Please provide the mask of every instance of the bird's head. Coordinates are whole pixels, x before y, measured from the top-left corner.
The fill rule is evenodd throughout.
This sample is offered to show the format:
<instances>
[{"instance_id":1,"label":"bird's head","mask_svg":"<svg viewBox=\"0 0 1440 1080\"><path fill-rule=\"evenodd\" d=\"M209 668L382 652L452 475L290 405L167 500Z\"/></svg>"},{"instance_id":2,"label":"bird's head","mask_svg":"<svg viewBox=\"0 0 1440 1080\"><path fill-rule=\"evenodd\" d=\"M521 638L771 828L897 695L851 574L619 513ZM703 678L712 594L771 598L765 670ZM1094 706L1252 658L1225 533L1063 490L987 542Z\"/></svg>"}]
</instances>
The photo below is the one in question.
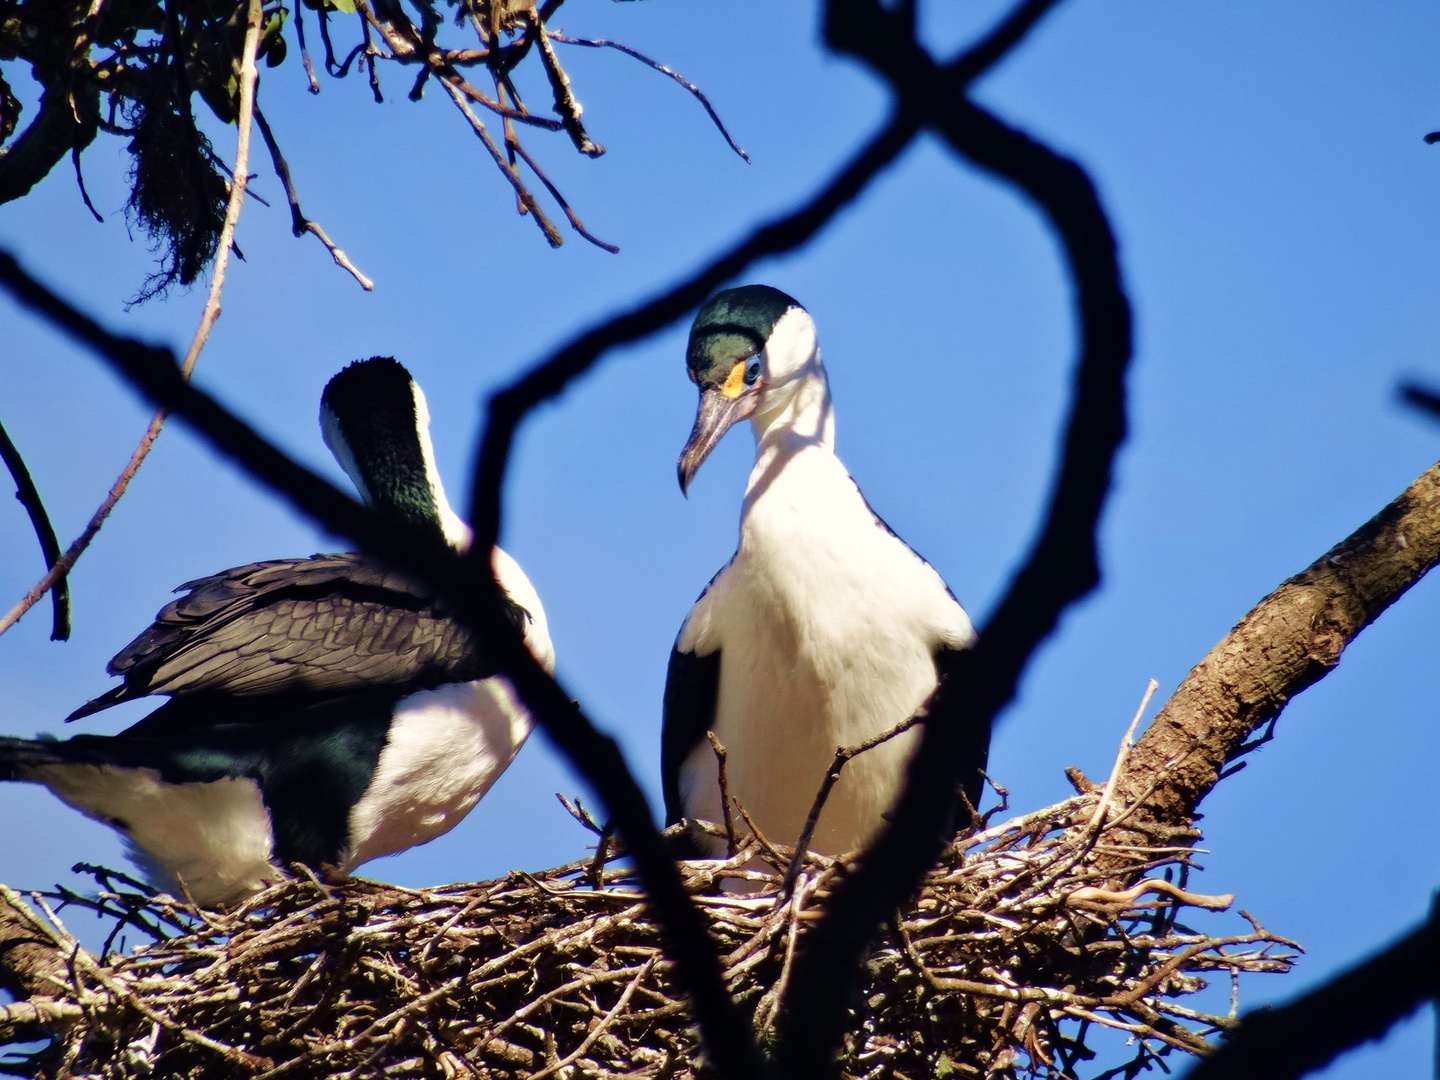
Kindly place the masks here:
<instances>
[{"instance_id":1,"label":"bird's head","mask_svg":"<svg viewBox=\"0 0 1440 1080\"><path fill-rule=\"evenodd\" d=\"M681 492L686 492L695 473L729 428L737 422L786 404L798 380L817 364L815 326L808 312L793 298L771 286L749 285L719 292L700 308L692 325L686 356L688 375L700 390L700 399L694 426L677 464Z\"/></svg>"},{"instance_id":2,"label":"bird's head","mask_svg":"<svg viewBox=\"0 0 1440 1080\"><path fill-rule=\"evenodd\" d=\"M322 395L320 416L323 439L366 503L381 511L418 525L437 528L453 546L468 546L469 530L448 505L440 480L429 432L429 414L425 396L404 365L389 357L376 357L353 362L331 379Z\"/></svg>"}]
</instances>

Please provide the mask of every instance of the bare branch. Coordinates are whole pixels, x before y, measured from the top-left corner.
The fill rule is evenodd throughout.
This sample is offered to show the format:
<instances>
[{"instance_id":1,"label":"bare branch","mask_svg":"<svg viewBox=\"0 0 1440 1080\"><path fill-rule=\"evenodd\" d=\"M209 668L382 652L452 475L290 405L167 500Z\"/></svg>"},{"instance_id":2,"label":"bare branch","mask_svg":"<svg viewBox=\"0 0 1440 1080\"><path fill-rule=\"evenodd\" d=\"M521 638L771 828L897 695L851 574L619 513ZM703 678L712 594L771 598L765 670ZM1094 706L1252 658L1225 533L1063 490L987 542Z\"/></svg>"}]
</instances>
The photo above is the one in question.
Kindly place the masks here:
<instances>
[{"instance_id":1,"label":"bare branch","mask_svg":"<svg viewBox=\"0 0 1440 1080\"><path fill-rule=\"evenodd\" d=\"M0 454L16 485L16 497L26 510L40 544L43 558L51 570L58 564L61 556L57 537L45 509L38 490L21 455L5 429L0 424ZM52 591L52 604L53 610L51 640L68 640L71 621L68 582L63 573L57 579Z\"/></svg>"},{"instance_id":2,"label":"bare branch","mask_svg":"<svg viewBox=\"0 0 1440 1080\"><path fill-rule=\"evenodd\" d=\"M560 233L544 214L534 197L521 179L517 171L499 151L484 125L469 106L463 93L450 79L441 78L442 84L502 173L510 183L522 205L533 217L551 247L561 246L563 239Z\"/></svg>"},{"instance_id":3,"label":"bare branch","mask_svg":"<svg viewBox=\"0 0 1440 1080\"><path fill-rule=\"evenodd\" d=\"M329 252L337 265L352 275L365 291L373 291L374 283L354 266L343 251L333 243L319 225L306 217L301 210L288 165L261 110L257 106L254 115L271 157L274 169L284 188L292 217L292 233L298 239L308 232L315 234Z\"/></svg>"},{"instance_id":4,"label":"bare branch","mask_svg":"<svg viewBox=\"0 0 1440 1080\"><path fill-rule=\"evenodd\" d=\"M529 32L535 41L540 52L543 66L552 89L554 106L575 146L581 153L592 158L603 155L605 148L591 139L586 131L580 118L582 109L574 94L568 77L558 59L543 24L532 9L528 19Z\"/></svg>"},{"instance_id":5,"label":"bare branch","mask_svg":"<svg viewBox=\"0 0 1440 1080\"><path fill-rule=\"evenodd\" d=\"M846 764L854 758L892 740L923 722L924 714L916 714L891 729L861 743L848 747L837 747L831 764L822 781L795 846L795 853L791 860L783 883L782 894L787 896L791 894L808 850L821 813Z\"/></svg>"},{"instance_id":6,"label":"bare branch","mask_svg":"<svg viewBox=\"0 0 1440 1080\"><path fill-rule=\"evenodd\" d=\"M572 227L585 239L594 245L613 254L618 253L621 248L598 238L588 231L556 186L542 170L518 140L506 139L507 147L512 149L532 170L566 215Z\"/></svg>"},{"instance_id":7,"label":"bare branch","mask_svg":"<svg viewBox=\"0 0 1440 1080\"><path fill-rule=\"evenodd\" d=\"M593 39L577 38L553 31L545 31L549 39L566 44L592 48L609 48L622 52L672 79L691 93L701 104L716 127L733 151L747 163L752 163L749 155L738 144L732 136L705 94L694 84L690 82L674 70L622 43L606 39Z\"/></svg>"},{"instance_id":8,"label":"bare branch","mask_svg":"<svg viewBox=\"0 0 1440 1080\"><path fill-rule=\"evenodd\" d=\"M248 172L248 157L256 78L256 58L263 19L262 0L249 0L247 25L240 66L236 156L231 173L230 195L219 239L209 292L199 322L180 371L182 379L188 379L208 338L210 330L220 313L219 302L236 223L243 204ZM49 590L62 581L94 538L148 455L166 420L166 410L162 407L153 416L142 438L107 495L81 533L38 583L0 620L0 635L9 629Z\"/></svg>"}]
</instances>

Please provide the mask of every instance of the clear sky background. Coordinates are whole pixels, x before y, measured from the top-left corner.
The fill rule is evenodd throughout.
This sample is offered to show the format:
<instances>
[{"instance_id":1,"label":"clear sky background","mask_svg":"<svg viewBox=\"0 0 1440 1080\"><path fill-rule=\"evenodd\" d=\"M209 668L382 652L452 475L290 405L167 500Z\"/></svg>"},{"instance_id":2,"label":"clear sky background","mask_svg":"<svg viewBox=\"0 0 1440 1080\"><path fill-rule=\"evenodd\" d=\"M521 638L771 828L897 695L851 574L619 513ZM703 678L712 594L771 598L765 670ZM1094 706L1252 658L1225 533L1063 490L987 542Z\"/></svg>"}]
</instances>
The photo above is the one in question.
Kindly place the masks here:
<instances>
[{"instance_id":1,"label":"clear sky background","mask_svg":"<svg viewBox=\"0 0 1440 1080\"><path fill-rule=\"evenodd\" d=\"M1070 0L978 91L985 103L1089 167L1115 224L1138 325L1130 438L1103 531L1104 584L1038 656L994 744L991 769L1023 811L1067 796L1065 765L1102 777L1149 677L1165 695L1255 601L1358 526L1440 456L1440 430L1396 406L1398 378L1440 379L1440 149L1421 142L1440 122L1440 7L1428 2ZM591 229L623 249L611 256L573 236L551 252L443 94L407 102L408 81L390 75L381 107L357 77L308 95L296 57L262 77L262 101L291 163L304 207L378 284L365 295L312 238L297 240L258 139L253 189L272 203L246 207L220 319L195 378L301 458L341 479L318 438L318 395L329 376L355 357L395 354L429 393L439 464L462 501L483 395L581 328L655 290L753 225L810 193L885 117L885 95L867 73L821 49L814 5L756 0L572 0L557 23L573 33L618 38L670 64L704 87L755 164L740 162L681 88L617 53L564 54L603 159L581 160L561 134L526 138ZM747 274L797 295L816 317L837 406L839 451L876 509L941 572L978 622L993 604L1032 534L1049 478L1073 348L1068 287L1044 223L1014 195L924 140L805 251ZM1440 876L1440 801L1437 797L1440 578L1419 584L1348 650L1337 672L1293 702L1270 743L1206 802L1203 892L1236 892L1239 905L1310 950L1292 977L1250 976L1241 1002L1283 1001L1421 919ZM751 442L732 433L682 500L673 467L694 413L680 327L611 360L523 430L503 537L546 603L562 679L621 741L657 806L660 691L672 639L698 591L732 552ZM110 684L102 668L185 580L251 561L335 548L338 542L281 508L177 425L170 428L73 578L76 630L70 644L51 644L43 606L0 640L0 730L61 732L63 715ZM93 511L141 432L150 411L89 357L0 299L0 417L24 453L66 544ZM201 288L124 312L152 262L125 227L122 143L102 135L83 160L102 226L82 207L68 164L0 215L0 243L110 326L184 349L205 297ZM478 879L576 858L587 839L552 796L585 789L538 736L475 812L446 838L366 870L407 885ZM76 859L121 864L118 839L29 786L0 787L0 881L33 888L64 880ZM1428 1012L1325 1074L1337 1078L1428 1075L1433 1027ZM23 510L0 499L0 608L24 592L43 569ZM948 53L995 17L1000 4L924 4L929 42ZM130 705L84 722L87 731L114 731L147 710ZM210 125L220 156L233 155L233 131Z\"/></svg>"}]
</instances>

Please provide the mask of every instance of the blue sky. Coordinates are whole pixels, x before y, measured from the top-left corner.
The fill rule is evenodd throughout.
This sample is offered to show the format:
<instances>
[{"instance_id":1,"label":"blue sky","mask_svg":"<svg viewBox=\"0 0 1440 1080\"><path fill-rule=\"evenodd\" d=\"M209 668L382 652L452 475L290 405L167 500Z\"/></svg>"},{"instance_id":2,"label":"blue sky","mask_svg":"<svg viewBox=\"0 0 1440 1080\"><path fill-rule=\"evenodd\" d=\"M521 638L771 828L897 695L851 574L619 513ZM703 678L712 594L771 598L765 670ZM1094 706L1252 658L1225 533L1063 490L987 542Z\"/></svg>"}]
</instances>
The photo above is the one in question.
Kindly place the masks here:
<instances>
[{"instance_id":1,"label":"blue sky","mask_svg":"<svg viewBox=\"0 0 1440 1080\"><path fill-rule=\"evenodd\" d=\"M1395 406L1399 377L1440 378L1440 150L1421 141L1440 121L1434 49L1440 10L1428 3L1070 0L977 93L987 104L1088 166L1113 217L1138 323L1130 438L1103 531L1104 584L1039 655L993 746L992 771L1024 809L1065 796L1065 765L1103 776L1148 677L1166 694L1254 602L1369 517L1440 455L1440 431ZM463 493L482 395L585 325L637 299L812 190L883 118L886 98L868 74L820 49L812 6L744 0L572 1L558 22L573 33L618 38L659 58L703 86L755 163L739 162L684 91L618 53L565 53L602 159L582 160L559 134L527 141L593 231L623 248L612 257L569 234L561 251L548 250L443 94L408 103L408 80L390 79L382 107L356 77L309 96L294 60L263 75L261 99L291 162L303 204L379 286L364 295L312 239L292 239L281 192L258 145L254 189L273 203L246 207L221 317L195 377L296 454L335 475L315 424L320 388L348 360L379 353L402 359L429 393L439 461L455 496ZM748 275L797 295L816 317L837 403L839 451L877 510L942 572L971 613L982 619L1029 540L1048 481L1073 345L1066 284L1044 223L1011 193L923 140L801 255L765 263ZM562 679L622 741L648 789L658 797L659 699L670 643L696 593L731 553L751 446L743 431L727 439L682 500L673 467L694 411L680 327L615 357L525 428L511 481L505 539L547 604ZM1285 999L1420 919L1438 879L1436 638L1440 580L1423 581L1348 650L1339 669L1288 708L1271 743L1206 803L1203 891L1222 892L1309 950L1294 976L1251 978L1243 1003ZM107 686L103 663L147 623L177 583L233 565L338 546L266 497L177 426L168 432L73 579L76 631L70 644L51 644L43 609L0 639L5 732L59 731L63 714ZM149 412L92 360L0 300L0 418L27 457L65 542L82 527L141 432ZM118 140L102 137L83 160L102 226L82 208L68 166L0 213L0 244L112 326L184 349L205 296L199 289L124 312L151 262L123 222L125 160ZM466 823L432 845L368 867L371 874L410 884L481 878L573 859L586 840L552 796L584 789L538 736ZM119 842L36 789L0 787L0 881L36 887L64 878L76 859L120 864ZM1327 1077L1425 1076L1433 1025L1421 1016L1384 1045L1348 1056ZM18 506L0 518L0 594L19 597L40 572L33 536ZM953 50L1001 7L929 4L925 32L938 50ZM114 731L146 710L130 707L85 722L89 731ZM221 156L233 153L233 133L211 125Z\"/></svg>"}]
</instances>

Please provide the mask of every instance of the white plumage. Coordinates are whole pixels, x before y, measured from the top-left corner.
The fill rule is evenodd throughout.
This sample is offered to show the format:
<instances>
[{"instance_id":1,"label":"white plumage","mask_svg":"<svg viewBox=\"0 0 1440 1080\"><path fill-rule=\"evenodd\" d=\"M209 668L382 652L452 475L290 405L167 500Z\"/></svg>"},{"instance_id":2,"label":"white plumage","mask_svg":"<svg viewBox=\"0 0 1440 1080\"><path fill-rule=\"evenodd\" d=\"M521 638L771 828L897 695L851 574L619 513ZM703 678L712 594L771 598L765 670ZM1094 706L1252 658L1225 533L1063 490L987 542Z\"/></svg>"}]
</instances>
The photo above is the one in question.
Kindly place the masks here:
<instances>
[{"instance_id":1,"label":"white plumage","mask_svg":"<svg viewBox=\"0 0 1440 1080\"><path fill-rule=\"evenodd\" d=\"M834 414L812 319L796 302L769 289L758 298L783 311L765 332L765 304L754 328L764 345L749 393L755 404L731 408L751 417L757 442L756 460L746 488L737 553L692 609L675 646L680 657L720 657L710 726L728 751L728 786L768 838L790 844L797 839L834 752L892 729L914 713L936 686L936 652L965 646L973 636L971 623L936 571L877 519L834 451ZM912 731L852 760L829 797L812 842L816 850L833 854L856 849L872 836L895 797L919 732ZM675 716L673 707L666 715L667 739L688 724L694 745L678 764L678 792L685 816L722 820L715 756L696 717ZM716 315L711 310L727 293L703 309L692 332L691 367L704 395L735 387L731 365L754 362L719 345L707 348L721 362L712 364L703 341L709 325L743 325L748 287ZM717 854L723 843L702 838L702 847ZM685 664L672 664L671 679L684 678ZM707 438L699 423L690 445ZM685 696L667 691L667 702Z\"/></svg>"}]
</instances>

